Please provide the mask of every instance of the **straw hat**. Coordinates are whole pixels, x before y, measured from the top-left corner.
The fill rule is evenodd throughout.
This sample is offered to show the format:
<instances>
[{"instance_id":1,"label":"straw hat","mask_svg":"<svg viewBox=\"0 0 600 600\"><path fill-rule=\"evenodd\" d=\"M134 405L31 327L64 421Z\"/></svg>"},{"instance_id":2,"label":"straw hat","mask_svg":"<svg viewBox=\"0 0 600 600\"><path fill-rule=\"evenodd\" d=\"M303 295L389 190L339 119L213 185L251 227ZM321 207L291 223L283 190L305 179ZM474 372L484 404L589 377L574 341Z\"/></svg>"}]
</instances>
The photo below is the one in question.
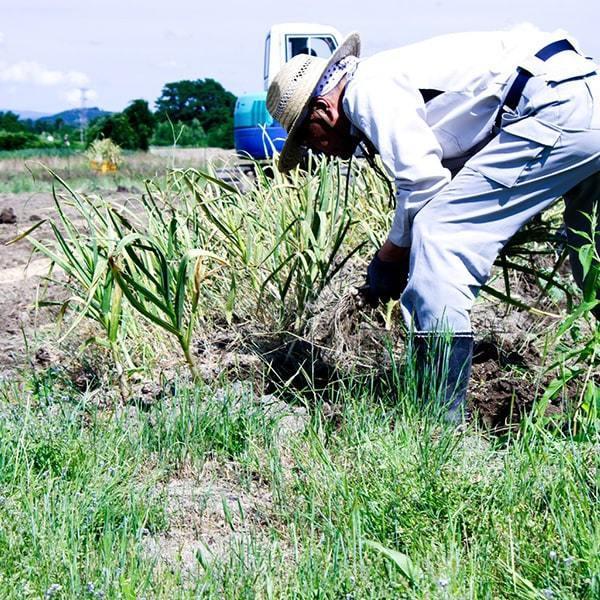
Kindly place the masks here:
<instances>
[{"instance_id":1,"label":"straw hat","mask_svg":"<svg viewBox=\"0 0 600 600\"><path fill-rule=\"evenodd\" d=\"M275 77L269 88L267 96L267 107L273 118L280 122L289 134L279 157L278 167L281 172L287 172L300 162L302 155L301 145L298 139L298 132L306 115L309 103L321 78L330 65L334 64L350 55L358 57L360 53L360 39L358 33L350 33L335 51L329 59L325 59L304 54L297 55L283 65Z\"/></svg>"}]
</instances>

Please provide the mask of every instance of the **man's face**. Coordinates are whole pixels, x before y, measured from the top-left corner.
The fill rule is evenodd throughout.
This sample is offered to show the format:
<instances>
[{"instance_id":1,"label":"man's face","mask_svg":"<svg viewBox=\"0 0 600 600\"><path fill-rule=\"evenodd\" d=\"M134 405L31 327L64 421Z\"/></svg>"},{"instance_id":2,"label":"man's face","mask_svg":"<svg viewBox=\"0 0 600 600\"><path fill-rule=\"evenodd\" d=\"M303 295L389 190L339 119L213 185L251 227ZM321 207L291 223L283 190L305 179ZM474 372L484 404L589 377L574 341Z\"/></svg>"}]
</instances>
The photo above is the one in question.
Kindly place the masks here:
<instances>
[{"instance_id":1,"label":"man's face","mask_svg":"<svg viewBox=\"0 0 600 600\"><path fill-rule=\"evenodd\" d=\"M327 156L335 156L344 159L349 159L352 155L356 147L356 140L350 135L349 126L346 131L341 127L339 123L332 127L321 121L315 120L309 122L304 128L303 143L309 148L315 152L324 154Z\"/></svg>"},{"instance_id":2,"label":"man's face","mask_svg":"<svg viewBox=\"0 0 600 600\"><path fill-rule=\"evenodd\" d=\"M323 98L316 98L310 109L302 128L301 133L302 143L315 152L346 159L350 158L354 152L357 144L357 139L350 135L350 123L341 108L341 93Z\"/></svg>"}]
</instances>

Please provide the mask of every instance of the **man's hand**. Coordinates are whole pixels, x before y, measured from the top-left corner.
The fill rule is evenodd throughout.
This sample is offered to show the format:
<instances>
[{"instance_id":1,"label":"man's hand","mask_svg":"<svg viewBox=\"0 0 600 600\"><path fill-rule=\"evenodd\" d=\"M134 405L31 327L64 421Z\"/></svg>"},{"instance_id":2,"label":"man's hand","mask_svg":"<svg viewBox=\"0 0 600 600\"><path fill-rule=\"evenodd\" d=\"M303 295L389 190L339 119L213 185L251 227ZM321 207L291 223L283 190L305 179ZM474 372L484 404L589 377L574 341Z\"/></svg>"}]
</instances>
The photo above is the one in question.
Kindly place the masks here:
<instances>
[{"instance_id":1,"label":"man's hand","mask_svg":"<svg viewBox=\"0 0 600 600\"><path fill-rule=\"evenodd\" d=\"M392 299L397 301L407 284L409 265L409 248L398 247L387 240L382 248L377 252L368 267L367 272L366 284L360 291L367 302L374 307L380 302L386 302Z\"/></svg>"}]
</instances>

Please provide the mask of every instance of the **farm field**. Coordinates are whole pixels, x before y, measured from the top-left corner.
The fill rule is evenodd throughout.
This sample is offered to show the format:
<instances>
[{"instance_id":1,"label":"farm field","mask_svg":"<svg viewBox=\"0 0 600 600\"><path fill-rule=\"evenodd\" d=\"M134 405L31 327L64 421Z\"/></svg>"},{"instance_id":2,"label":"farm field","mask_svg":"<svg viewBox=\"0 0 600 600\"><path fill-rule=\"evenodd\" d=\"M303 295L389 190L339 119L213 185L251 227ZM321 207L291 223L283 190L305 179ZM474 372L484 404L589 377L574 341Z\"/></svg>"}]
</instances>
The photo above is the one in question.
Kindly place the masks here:
<instances>
[{"instance_id":1,"label":"farm field","mask_svg":"<svg viewBox=\"0 0 600 600\"><path fill-rule=\"evenodd\" d=\"M0 224L0 414L0 598L441 598L589 599L600 597L599 436L600 343L596 326L561 260L564 248L548 244L546 233L560 225L554 210L513 245L474 309L477 345L469 399L477 417L465 428L452 429L420 394L407 355L409 332L403 332L396 303L375 310L362 305L355 289L362 284L366 265L391 218L385 187L364 165L351 165L349 179L340 168L317 161L308 173L285 178L258 170L231 179L232 155L204 150L128 155L116 174L94 175L82 156L0 156L0 212L12 208L17 222ZM37 161L48 165L65 183L53 178Z\"/></svg>"}]
</instances>

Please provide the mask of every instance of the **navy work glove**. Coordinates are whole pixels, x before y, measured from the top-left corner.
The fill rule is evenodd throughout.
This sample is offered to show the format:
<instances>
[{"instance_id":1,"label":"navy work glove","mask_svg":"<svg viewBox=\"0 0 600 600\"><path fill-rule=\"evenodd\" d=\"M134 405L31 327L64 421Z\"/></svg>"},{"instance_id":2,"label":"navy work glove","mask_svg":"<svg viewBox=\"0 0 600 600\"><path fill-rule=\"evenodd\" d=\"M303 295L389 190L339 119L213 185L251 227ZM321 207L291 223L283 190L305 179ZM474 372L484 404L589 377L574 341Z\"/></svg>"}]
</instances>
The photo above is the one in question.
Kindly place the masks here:
<instances>
[{"instance_id":1,"label":"navy work glove","mask_svg":"<svg viewBox=\"0 0 600 600\"><path fill-rule=\"evenodd\" d=\"M382 261L379 257L377 252L369 265L367 270L366 285L359 290L366 302L375 308L379 302L386 302L391 299L398 300L407 284L409 265L409 259L407 254L407 258L397 262L392 262Z\"/></svg>"}]
</instances>

